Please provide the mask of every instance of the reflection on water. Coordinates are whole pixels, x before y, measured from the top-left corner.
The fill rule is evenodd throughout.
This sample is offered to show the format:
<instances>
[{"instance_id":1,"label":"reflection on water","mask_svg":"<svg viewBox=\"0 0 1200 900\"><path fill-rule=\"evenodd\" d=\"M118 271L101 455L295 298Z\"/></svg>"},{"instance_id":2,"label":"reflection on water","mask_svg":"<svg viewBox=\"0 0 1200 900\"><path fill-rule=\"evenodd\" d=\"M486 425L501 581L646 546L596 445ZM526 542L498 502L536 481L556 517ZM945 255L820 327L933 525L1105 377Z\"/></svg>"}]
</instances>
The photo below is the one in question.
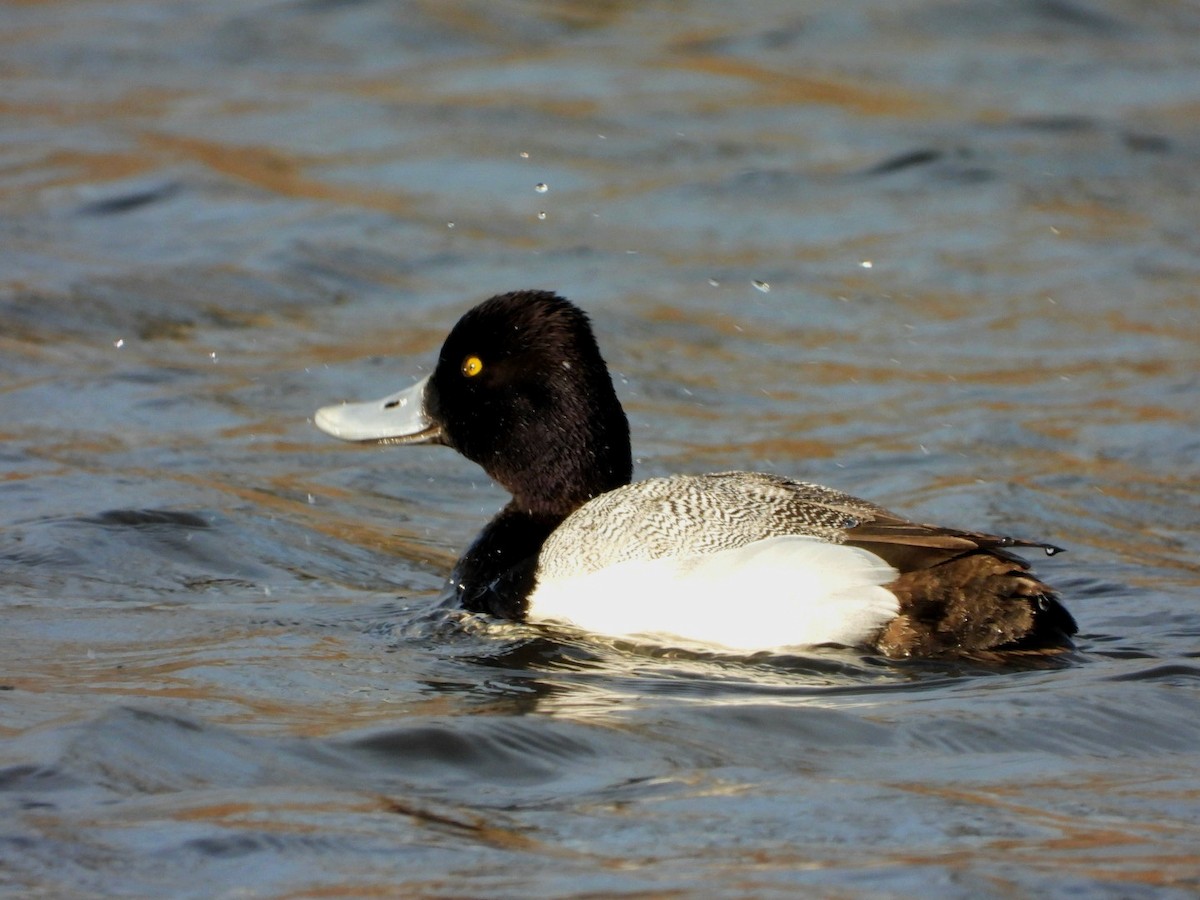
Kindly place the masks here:
<instances>
[{"instance_id":1,"label":"reflection on water","mask_svg":"<svg viewBox=\"0 0 1200 900\"><path fill-rule=\"evenodd\" d=\"M1186 7L1099 3L798 5L575 3L98 5L65 2L8 5L0 14L0 414L0 661L0 867L14 890L30 894L559 896L631 893L728 895L1193 896L1200 882L1197 817L1197 412L1196 74L1200 24ZM842 650L736 657L478 621L438 604L443 576L505 496L448 450L355 448L324 439L307 419L319 404L393 390L428 372L447 327L481 296L518 287L556 288L589 309L631 418L639 475L749 467L823 481L924 519L1048 540L1071 551L1035 564L1062 592L1083 628L1078 653L1045 667L890 662Z\"/></svg>"}]
</instances>

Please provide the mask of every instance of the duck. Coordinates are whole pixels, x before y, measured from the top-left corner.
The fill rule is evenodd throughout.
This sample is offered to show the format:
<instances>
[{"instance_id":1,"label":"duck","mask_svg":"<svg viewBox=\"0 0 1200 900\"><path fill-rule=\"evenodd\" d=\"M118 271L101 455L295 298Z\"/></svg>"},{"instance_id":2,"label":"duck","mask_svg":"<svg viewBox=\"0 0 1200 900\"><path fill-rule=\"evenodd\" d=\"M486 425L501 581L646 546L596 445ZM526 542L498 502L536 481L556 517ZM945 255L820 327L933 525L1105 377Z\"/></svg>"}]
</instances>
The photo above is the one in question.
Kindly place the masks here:
<instances>
[{"instance_id":1,"label":"duck","mask_svg":"<svg viewBox=\"0 0 1200 900\"><path fill-rule=\"evenodd\" d=\"M442 444L478 465L511 496L460 556L448 578L448 598L464 610L501 619L570 627L605 637L746 653L835 645L894 659L1065 653L1078 629L1071 614L1014 548L1039 549L1052 556L1061 548L1043 542L918 523L839 490L776 474L757 472L679 474L634 481L630 427L586 312L553 291L523 290L496 295L470 308L448 332L431 372L410 387L376 400L325 405L312 418L317 428L344 441L375 444Z\"/></svg>"}]
</instances>

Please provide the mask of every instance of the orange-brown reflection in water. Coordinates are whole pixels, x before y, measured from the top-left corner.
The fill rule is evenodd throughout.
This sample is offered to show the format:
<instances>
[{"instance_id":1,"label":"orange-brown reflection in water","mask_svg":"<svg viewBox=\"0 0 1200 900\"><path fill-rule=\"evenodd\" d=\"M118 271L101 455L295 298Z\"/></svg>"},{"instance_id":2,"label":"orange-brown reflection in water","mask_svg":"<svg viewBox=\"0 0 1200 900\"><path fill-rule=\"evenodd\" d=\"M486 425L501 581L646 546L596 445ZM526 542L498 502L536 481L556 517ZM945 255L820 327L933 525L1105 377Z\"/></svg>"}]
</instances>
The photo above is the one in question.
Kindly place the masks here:
<instances>
[{"instance_id":1,"label":"orange-brown reflection in water","mask_svg":"<svg viewBox=\"0 0 1200 900\"><path fill-rule=\"evenodd\" d=\"M1176 886L1192 882L1200 868L1200 855L1193 846L1194 824L1164 816L1152 822L1140 819L1122 823L1116 815L1091 822L1086 817L1056 812L1038 800L1045 795L1119 796L1128 800L1140 798L1150 807L1163 797L1160 791L1144 788L1145 781L1093 776L1085 779L980 789L946 788L917 783L900 783L893 786L916 795L935 797L955 805L978 806L1046 832L1031 840L996 838L986 841L981 848L949 854L901 855L895 860L907 865L948 865L966 868L978 864L980 852L1015 866L1040 867L1119 883ZM1115 863L1116 859L1126 860L1133 850L1137 864ZM1200 797L1200 792L1191 791L1192 797Z\"/></svg>"},{"instance_id":2,"label":"orange-brown reflection in water","mask_svg":"<svg viewBox=\"0 0 1200 900\"><path fill-rule=\"evenodd\" d=\"M106 615L80 609L71 613L80 624L94 618L98 626L85 654L79 654L77 640L58 641L36 635L36 617L20 615L13 622L25 636L19 654L9 656L5 682L18 691L37 696L44 715L53 710L55 720L72 721L113 703L183 710L203 710L206 720L278 731L284 723L286 732L319 737L411 715L446 715L459 711L451 698L437 694L392 696L379 680L378 659L373 668L365 657L380 652L366 645L355 629L315 636L310 629L299 633L284 622L247 624L242 617L215 610L204 612L165 606L125 612L126 619L146 631L137 641L124 641L108 632ZM313 702L311 688L295 689L289 670L303 671L306 685L321 684L338 695L338 703ZM24 726L5 730L12 737L25 731ZM47 717L35 723L44 728Z\"/></svg>"},{"instance_id":3,"label":"orange-brown reflection in water","mask_svg":"<svg viewBox=\"0 0 1200 900\"><path fill-rule=\"evenodd\" d=\"M148 146L157 151L165 151L176 157L196 160L215 171L277 195L330 202L366 209L380 210L400 215L414 215L418 208L413 198L398 190L358 189L343 185L335 185L305 176L304 168L317 162L326 163L327 159L307 159L267 146L239 146L196 139L162 135L154 135L144 138Z\"/></svg>"},{"instance_id":4,"label":"orange-brown reflection in water","mask_svg":"<svg viewBox=\"0 0 1200 900\"><path fill-rule=\"evenodd\" d=\"M672 68L698 71L707 74L735 78L754 87L754 93L749 97L741 97L738 102L744 104L805 106L811 104L834 106L859 115L872 116L911 116L929 112L932 103L910 92L885 87L856 85L849 81L794 74L727 57L684 57L664 64Z\"/></svg>"}]
</instances>

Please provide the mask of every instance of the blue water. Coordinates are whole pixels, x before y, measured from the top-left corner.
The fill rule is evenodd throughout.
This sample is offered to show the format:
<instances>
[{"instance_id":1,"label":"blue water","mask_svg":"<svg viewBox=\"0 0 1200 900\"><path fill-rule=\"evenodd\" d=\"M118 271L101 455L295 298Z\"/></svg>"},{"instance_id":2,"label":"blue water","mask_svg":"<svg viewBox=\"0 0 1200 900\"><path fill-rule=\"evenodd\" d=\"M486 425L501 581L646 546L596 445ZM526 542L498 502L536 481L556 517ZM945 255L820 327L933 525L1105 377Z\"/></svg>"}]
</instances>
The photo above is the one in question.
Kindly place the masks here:
<instances>
[{"instance_id":1,"label":"blue water","mask_svg":"<svg viewBox=\"0 0 1200 900\"><path fill-rule=\"evenodd\" d=\"M0 832L0 888L13 896L466 896L1193 897L1200 889L1200 573L1195 562L1199 444L1200 13L1192 5L1115 2L813 3L164 3L13 3L0 10ZM1044 668L889 662L848 651L742 657L678 651L481 621L440 609L435 600L450 564L505 497L478 469L444 449L347 447L318 433L309 419L320 404L386 394L428 371L444 333L468 306L494 292L554 288L588 309L630 417L639 476L750 467L824 482L924 520L1049 540L1070 552L1034 563L1081 621L1077 654Z\"/></svg>"}]
</instances>

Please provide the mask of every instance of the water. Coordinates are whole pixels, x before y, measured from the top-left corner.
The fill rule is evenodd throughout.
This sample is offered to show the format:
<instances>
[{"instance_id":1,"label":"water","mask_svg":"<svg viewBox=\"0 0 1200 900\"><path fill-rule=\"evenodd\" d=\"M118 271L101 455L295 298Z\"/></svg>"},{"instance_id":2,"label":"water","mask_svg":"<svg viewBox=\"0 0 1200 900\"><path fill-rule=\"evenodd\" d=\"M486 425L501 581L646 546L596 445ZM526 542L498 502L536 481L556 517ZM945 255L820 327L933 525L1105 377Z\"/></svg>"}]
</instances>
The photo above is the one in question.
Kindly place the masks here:
<instances>
[{"instance_id":1,"label":"water","mask_svg":"<svg viewBox=\"0 0 1200 900\"><path fill-rule=\"evenodd\" d=\"M800 4L274 3L9 4L0 31L0 599L0 882L11 896L796 896L1194 896L1200 886L1198 462L1200 16L1192 5L1106 2ZM823 481L924 519L1048 540L1070 552L1034 561L1082 623L1078 654L1048 668L890 662L841 651L739 659L463 620L433 602L457 553L505 498L479 471L444 449L349 447L317 433L309 417L323 403L385 395L423 376L456 316L490 292L554 287L590 310L631 419L639 475L749 467Z\"/></svg>"}]
</instances>

